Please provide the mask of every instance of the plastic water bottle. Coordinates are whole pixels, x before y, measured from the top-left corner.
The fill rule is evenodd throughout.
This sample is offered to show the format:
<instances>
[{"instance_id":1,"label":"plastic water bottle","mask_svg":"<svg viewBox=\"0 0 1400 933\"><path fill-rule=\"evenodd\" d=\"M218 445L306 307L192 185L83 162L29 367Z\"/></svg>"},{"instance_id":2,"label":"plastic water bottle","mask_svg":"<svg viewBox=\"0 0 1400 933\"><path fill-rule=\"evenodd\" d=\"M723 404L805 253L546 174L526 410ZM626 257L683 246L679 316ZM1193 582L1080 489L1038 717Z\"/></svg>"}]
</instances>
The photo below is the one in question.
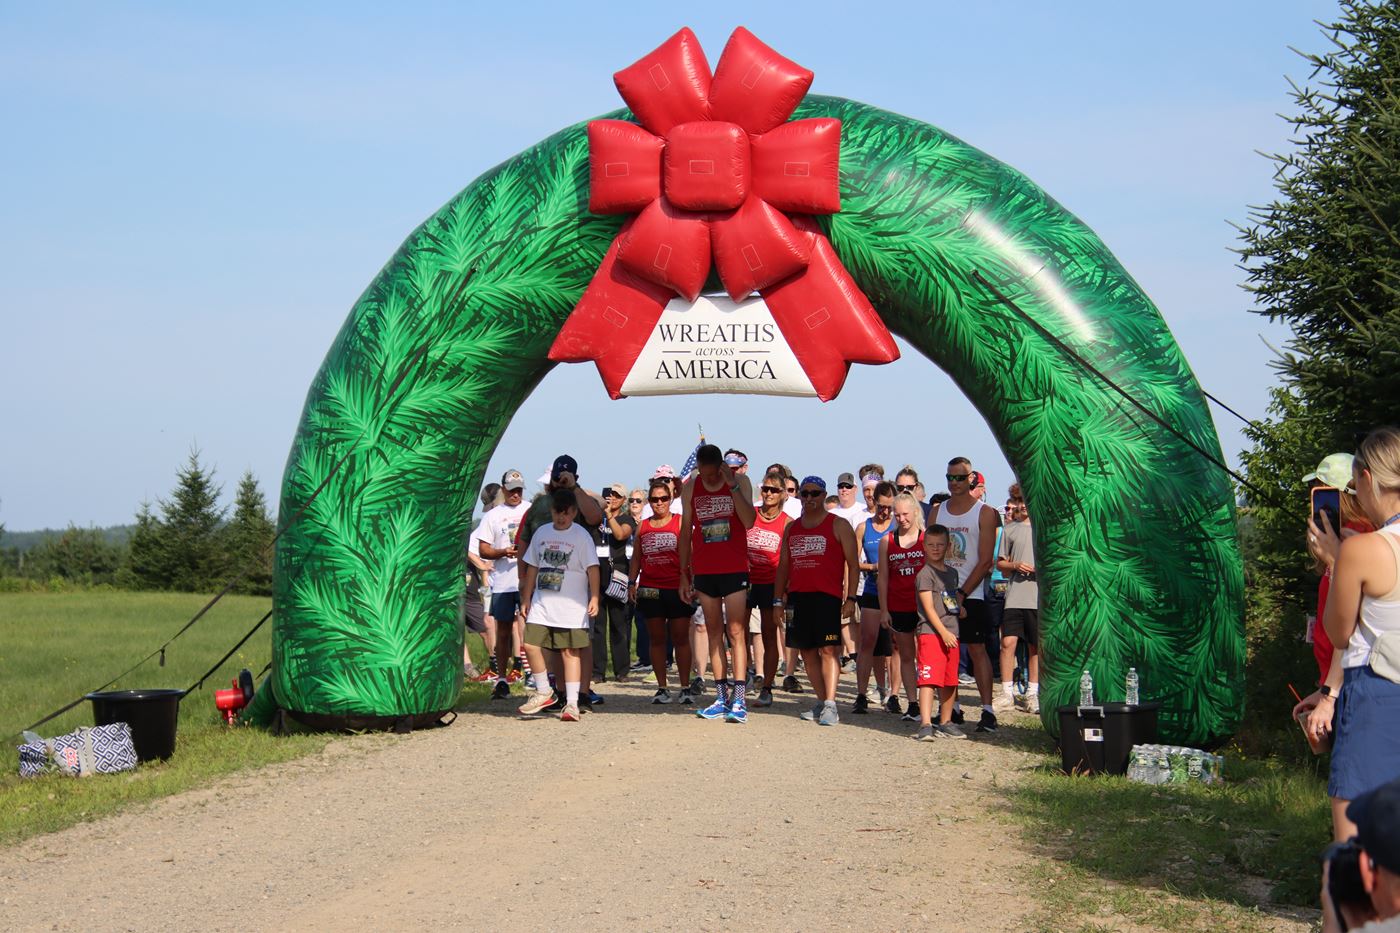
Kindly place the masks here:
<instances>
[{"instance_id":1,"label":"plastic water bottle","mask_svg":"<svg viewBox=\"0 0 1400 933\"><path fill-rule=\"evenodd\" d=\"M1127 705L1134 706L1139 705L1139 679L1135 668L1130 667L1126 676L1126 697L1125 701Z\"/></svg>"},{"instance_id":2,"label":"plastic water bottle","mask_svg":"<svg viewBox=\"0 0 1400 933\"><path fill-rule=\"evenodd\" d=\"M1093 689L1093 681L1089 672L1086 668L1082 674L1080 685L1080 706L1090 706L1094 705Z\"/></svg>"}]
</instances>

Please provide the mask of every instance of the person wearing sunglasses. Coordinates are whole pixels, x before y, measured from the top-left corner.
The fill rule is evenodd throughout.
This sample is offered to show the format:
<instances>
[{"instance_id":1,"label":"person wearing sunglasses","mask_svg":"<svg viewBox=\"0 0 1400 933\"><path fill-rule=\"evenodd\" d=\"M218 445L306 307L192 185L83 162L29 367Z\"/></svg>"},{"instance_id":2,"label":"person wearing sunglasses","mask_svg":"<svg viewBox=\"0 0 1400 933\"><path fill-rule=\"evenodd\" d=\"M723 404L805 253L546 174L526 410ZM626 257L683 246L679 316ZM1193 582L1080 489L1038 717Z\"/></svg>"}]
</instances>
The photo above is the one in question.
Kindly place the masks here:
<instances>
[{"instance_id":1,"label":"person wearing sunglasses","mask_svg":"<svg viewBox=\"0 0 1400 933\"><path fill-rule=\"evenodd\" d=\"M681 516L670 513L673 500L670 482L662 477L651 481L648 498L653 513L638 526L629 576L630 594L646 622L651 665L658 684L652 704L669 704L675 699L668 687L667 642L669 636L675 647L681 703L687 705L694 702L688 687L692 661L688 629L694 608L679 596L680 576L679 546L682 536Z\"/></svg>"},{"instance_id":2,"label":"person wearing sunglasses","mask_svg":"<svg viewBox=\"0 0 1400 933\"><path fill-rule=\"evenodd\" d=\"M973 496L971 482L974 472L967 457L956 457L950 460L945 477L950 497L930 513L932 523L947 527L951 535L945 562L958 571L959 581L957 592L962 598L966 614L959 622L959 640L968 646L973 675L982 705L982 712L976 732L995 733L998 724L992 705L992 669L987 644L992 634L991 622L982 587L994 563L996 534L1001 522L998 510ZM960 708L955 706L954 723L962 719Z\"/></svg>"},{"instance_id":3,"label":"person wearing sunglasses","mask_svg":"<svg viewBox=\"0 0 1400 933\"><path fill-rule=\"evenodd\" d=\"M645 619L636 606L635 600L632 604L632 615L635 632L635 643L636 659L631 668L631 673L640 673L650 669L650 656L648 634ZM643 519L643 511L647 503L647 489L636 488L629 491L628 506L634 527L639 527ZM635 551L635 532L633 539L627 543L626 560L629 567Z\"/></svg>"},{"instance_id":4,"label":"person wearing sunglasses","mask_svg":"<svg viewBox=\"0 0 1400 933\"><path fill-rule=\"evenodd\" d=\"M825 480L815 475L805 477L798 488L803 515L787 526L775 581L775 598L787 612L787 644L800 650L816 697L815 707L800 714L802 718L828 727L840 722L835 699L841 669L840 660L842 619L857 614L856 591L860 575L855 535L849 524L826 511L824 503L827 493Z\"/></svg>"},{"instance_id":5,"label":"person wearing sunglasses","mask_svg":"<svg viewBox=\"0 0 1400 933\"><path fill-rule=\"evenodd\" d=\"M600 577L603 589L600 611L592 620L591 642L593 647L593 680L600 683L606 680L607 658L611 655L614 679L625 682L630 671L630 649L629 640L632 609L628 595L629 546L637 527L627 503L627 487L621 483L613 483L602 490L603 514L601 541L597 546Z\"/></svg>"},{"instance_id":6,"label":"person wearing sunglasses","mask_svg":"<svg viewBox=\"0 0 1400 933\"><path fill-rule=\"evenodd\" d=\"M735 473L714 444L704 444L696 452L697 471L693 480L684 487L682 525L685 530L679 545L681 599L688 601L694 592L698 595L705 622L711 668L717 684L715 702L695 712L702 719L744 723L747 718L746 685L748 665L748 598L749 568L746 532L756 518L749 478ZM725 635L729 642L729 653L725 652Z\"/></svg>"},{"instance_id":7,"label":"person wearing sunglasses","mask_svg":"<svg viewBox=\"0 0 1400 933\"><path fill-rule=\"evenodd\" d=\"M919 503L922 512L921 523L926 527L929 520L931 506L923 501L924 488L919 478L917 471L912 465L906 464L895 477L896 494L908 494L914 496Z\"/></svg>"},{"instance_id":8,"label":"person wearing sunglasses","mask_svg":"<svg viewBox=\"0 0 1400 933\"><path fill-rule=\"evenodd\" d=\"M881 480L874 487L875 514L860 522L853 533L860 546L859 565L862 575L857 596L860 613L857 661L857 694L852 713L867 714L869 706L868 687L873 670L882 703L891 713L901 713L898 695L888 691L889 659L893 652L892 629L882 622L878 593L879 547L892 527L895 491L893 483Z\"/></svg>"},{"instance_id":9,"label":"person wearing sunglasses","mask_svg":"<svg viewBox=\"0 0 1400 933\"><path fill-rule=\"evenodd\" d=\"M760 489L760 503L753 526L747 530L750 582L748 602L750 612L758 611L760 622L759 636L756 640L756 667L762 666L756 706L767 707L772 705L772 691L780 655L774 594L774 585L783 535L791 519L782 509L785 496L783 474L771 472L764 476Z\"/></svg>"},{"instance_id":10,"label":"person wearing sunglasses","mask_svg":"<svg viewBox=\"0 0 1400 933\"><path fill-rule=\"evenodd\" d=\"M795 519L801 515L802 509L800 501L797 480L791 470L786 470L784 482L785 498L783 509L790 518Z\"/></svg>"}]
</instances>

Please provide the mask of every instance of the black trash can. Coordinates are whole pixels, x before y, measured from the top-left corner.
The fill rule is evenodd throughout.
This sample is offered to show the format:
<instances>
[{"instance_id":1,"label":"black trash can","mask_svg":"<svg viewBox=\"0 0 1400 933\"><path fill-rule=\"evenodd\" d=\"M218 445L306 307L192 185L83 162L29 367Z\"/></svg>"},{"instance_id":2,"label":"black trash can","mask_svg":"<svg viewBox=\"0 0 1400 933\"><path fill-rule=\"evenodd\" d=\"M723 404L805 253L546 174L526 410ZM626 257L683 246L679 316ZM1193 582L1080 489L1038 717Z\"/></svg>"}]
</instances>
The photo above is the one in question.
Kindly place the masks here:
<instances>
[{"instance_id":1,"label":"black trash can","mask_svg":"<svg viewBox=\"0 0 1400 933\"><path fill-rule=\"evenodd\" d=\"M85 698L92 702L95 725L99 726L124 721L130 725L137 758L143 762L169 759L175 749L179 704L185 692L177 689L148 689L98 692L87 694Z\"/></svg>"},{"instance_id":2,"label":"black trash can","mask_svg":"<svg viewBox=\"0 0 1400 933\"><path fill-rule=\"evenodd\" d=\"M1151 702L1131 706L1124 703L1107 703L1084 707L1069 705L1058 707L1062 768L1066 774L1126 774L1132 747L1138 744L1154 744L1157 740L1159 702Z\"/></svg>"}]
</instances>

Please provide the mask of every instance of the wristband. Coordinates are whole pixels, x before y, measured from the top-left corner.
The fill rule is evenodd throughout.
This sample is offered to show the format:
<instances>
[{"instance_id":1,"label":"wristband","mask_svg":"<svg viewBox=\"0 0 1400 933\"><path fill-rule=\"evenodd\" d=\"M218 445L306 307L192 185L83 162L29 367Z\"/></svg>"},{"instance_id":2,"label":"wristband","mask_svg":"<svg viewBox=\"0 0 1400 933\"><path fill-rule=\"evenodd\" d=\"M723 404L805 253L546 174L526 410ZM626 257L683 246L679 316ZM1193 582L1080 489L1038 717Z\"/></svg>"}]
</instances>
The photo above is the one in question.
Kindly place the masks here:
<instances>
[{"instance_id":1,"label":"wristband","mask_svg":"<svg viewBox=\"0 0 1400 933\"><path fill-rule=\"evenodd\" d=\"M970 598L968 593L961 587L958 587L955 591L965 599Z\"/></svg>"}]
</instances>

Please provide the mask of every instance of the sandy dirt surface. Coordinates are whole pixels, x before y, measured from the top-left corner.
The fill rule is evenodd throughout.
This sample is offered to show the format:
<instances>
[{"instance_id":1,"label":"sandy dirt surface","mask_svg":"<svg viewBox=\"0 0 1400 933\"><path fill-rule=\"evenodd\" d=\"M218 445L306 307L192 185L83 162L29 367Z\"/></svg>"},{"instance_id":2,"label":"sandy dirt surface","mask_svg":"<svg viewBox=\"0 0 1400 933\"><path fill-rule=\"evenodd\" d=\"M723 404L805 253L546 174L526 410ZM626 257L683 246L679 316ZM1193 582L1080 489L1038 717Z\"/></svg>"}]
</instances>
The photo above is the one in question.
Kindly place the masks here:
<instances>
[{"instance_id":1,"label":"sandy dirt surface","mask_svg":"<svg viewBox=\"0 0 1400 933\"><path fill-rule=\"evenodd\" d=\"M743 726L698 720L687 707L650 705L653 686L602 684L608 703L576 724L515 719L516 696L464 714L452 727L400 737L371 735L335 742L319 755L245 774L132 812L43 837L0 852L0 928L8 930L528 929L722 929L783 930L1024 929L1037 912L1028 871L1035 858L1012 824L994 817L1006 787L1044 758L1008 736L930 743L910 741L912 726L885 712L849 716L850 687L843 689L841 725L825 728L796 718L811 697L782 695ZM954 854L940 863L930 855L940 850Z\"/></svg>"}]
</instances>

